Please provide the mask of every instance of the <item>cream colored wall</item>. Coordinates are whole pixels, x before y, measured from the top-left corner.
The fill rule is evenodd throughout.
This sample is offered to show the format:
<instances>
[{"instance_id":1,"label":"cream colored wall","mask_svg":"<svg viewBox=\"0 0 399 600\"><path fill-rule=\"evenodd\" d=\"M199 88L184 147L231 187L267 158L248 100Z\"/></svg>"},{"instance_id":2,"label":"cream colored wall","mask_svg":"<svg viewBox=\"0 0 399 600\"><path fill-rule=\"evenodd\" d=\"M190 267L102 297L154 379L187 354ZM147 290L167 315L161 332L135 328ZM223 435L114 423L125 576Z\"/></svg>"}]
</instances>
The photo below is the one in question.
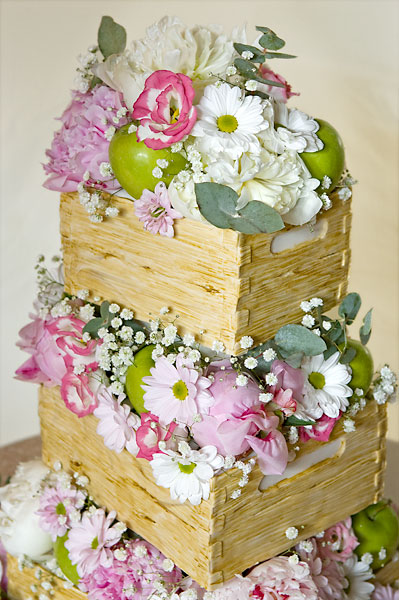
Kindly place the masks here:
<instances>
[{"instance_id":1,"label":"cream colored wall","mask_svg":"<svg viewBox=\"0 0 399 600\"><path fill-rule=\"evenodd\" d=\"M76 56L94 42L101 15L110 14L127 28L130 39L142 36L145 27L166 13L178 15L187 23L223 23L227 30L246 20L250 39L257 24L270 26L287 41L287 51L299 55L295 61L279 61L277 68L302 95L294 103L314 116L327 119L340 131L345 142L349 168L359 182L354 191L353 255L350 288L361 293L365 309L374 306L374 331L370 345L378 366L387 361L398 370L398 100L398 3L394 1L290 0L236 1L210 0L127 1L2 0L1 45L2 220L2 251L1 406L1 444L34 434L38 431L35 387L13 380L13 371L25 358L14 345L18 330L26 321L34 294L33 263L40 251L50 256L59 249L57 195L42 188L43 174L41 164L57 123L53 120L67 104L76 66ZM399 461L399 409L390 406L390 451Z\"/></svg>"}]
</instances>

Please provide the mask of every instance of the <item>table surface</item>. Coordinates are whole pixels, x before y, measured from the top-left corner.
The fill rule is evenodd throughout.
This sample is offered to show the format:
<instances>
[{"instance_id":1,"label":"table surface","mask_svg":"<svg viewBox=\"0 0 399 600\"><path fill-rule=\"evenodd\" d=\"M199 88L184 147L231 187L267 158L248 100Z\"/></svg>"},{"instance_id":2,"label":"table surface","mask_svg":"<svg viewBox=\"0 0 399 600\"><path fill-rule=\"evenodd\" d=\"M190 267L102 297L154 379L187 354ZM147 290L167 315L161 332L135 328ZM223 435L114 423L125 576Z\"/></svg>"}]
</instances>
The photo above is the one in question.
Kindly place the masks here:
<instances>
[{"instance_id":1,"label":"table surface","mask_svg":"<svg viewBox=\"0 0 399 600\"><path fill-rule=\"evenodd\" d=\"M14 472L18 464L22 462L41 457L41 441L40 436L36 436L15 443L0 447L0 482L2 486Z\"/></svg>"}]
</instances>

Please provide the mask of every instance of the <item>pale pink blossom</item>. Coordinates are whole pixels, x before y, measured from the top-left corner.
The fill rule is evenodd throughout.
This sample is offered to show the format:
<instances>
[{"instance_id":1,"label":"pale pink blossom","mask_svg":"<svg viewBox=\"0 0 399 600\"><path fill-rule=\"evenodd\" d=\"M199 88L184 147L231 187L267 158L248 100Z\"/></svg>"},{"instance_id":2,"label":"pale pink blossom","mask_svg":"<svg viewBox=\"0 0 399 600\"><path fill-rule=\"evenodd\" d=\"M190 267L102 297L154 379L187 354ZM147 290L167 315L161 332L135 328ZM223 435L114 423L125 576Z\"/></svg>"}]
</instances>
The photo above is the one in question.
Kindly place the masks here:
<instances>
[{"instance_id":1,"label":"pale pink blossom","mask_svg":"<svg viewBox=\"0 0 399 600\"><path fill-rule=\"evenodd\" d=\"M159 442L162 441L168 442L177 426L177 424L173 422L166 426L161 426L158 417L150 413L141 413L141 425L137 428L136 435L136 442L139 449L137 456L139 458L144 458L148 460L152 460L154 454L161 452L159 448Z\"/></svg>"},{"instance_id":2,"label":"pale pink blossom","mask_svg":"<svg viewBox=\"0 0 399 600\"><path fill-rule=\"evenodd\" d=\"M144 189L140 198L134 202L135 213L138 219L142 221L146 230L154 234L158 234L168 237L174 237L174 227L173 229L174 220L182 218L181 213L172 208L166 187L163 182L159 182L156 186L154 192Z\"/></svg>"},{"instance_id":3,"label":"pale pink blossom","mask_svg":"<svg viewBox=\"0 0 399 600\"><path fill-rule=\"evenodd\" d=\"M213 594L212 600L249 600L250 598L257 599L257 598L262 599L263 596L251 594L255 587L255 583L247 577L235 576L235 577L215 590Z\"/></svg>"},{"instance_id":4,"label":"pale pink blossom","mask_svg":"<svg viewBox=\"0 0 399 600\"><path fill-rule=\"evenodd\" d=\"M267 561L254 568L247 577L255 586L252 597L261 600L287 600L288 598L294 600L318 600L318 590L311 576L309 567L306 563L301 561L296 564L291 563L287 556L278 556Z\"/></svg>"},{"instance_id":5,"label":"pale pink blossom","mask_svg":"<svg viewBox=\"0 0 399 600\"><path fill-rule=\"evenodd\" d=\"M162 356L157 359L154 367L150 370L151 376L143 377L144 405L147 410L159 417L160 425L166 425L174 421L182 425L192 425L195 414L208 414L210 407L213 403L213 399L207 388L211 386L211 381L194 368L193 363L179 355L174 366L166 358Z\"/></svg>"},{"instance_id":6,"label":"pale pink blossom","mask_svg":"<svg viewBox=\"0 0 399 600\"><path fill-rule=\"evenodd\" d=\"M253 449L257 455L260 468L266 474L281 474L285 469L288 458L287 446L283 435L277 429L279 422L278 416L267 414L259 399L260 390L254 381L248 379L246 386L236 386L237 372L230 368L222 370L217 369L213 371L214 381L209 389L214 399L208 415L203 414L200 422L193 423L192 430L195 441L201 446L214 445L222 456L232 455L236 456ZM256 437L263 431L264 437Z\"/></svg>"},{"instance_id":7,"label":"pale pink blossom","mask_svg":"<svg viewBox=\"0 0 399 600\"><path fill-rule=\"evenodd\" d=\"M318 589L319 597L320 600L342 600L344 580L344 576L341 566L335 561L328 559L322 559L319 554L319 548L316 538L310 538L305 542L311 545L311 550L305 550L301 542L295 548L301 559L309 565L311 575Z\"/></svg>"},{"instance_id":8,"label":"pale pink blossom","mask_svg":"<svg viewBox=\"0 0 399 600\"><path fill-rule=\"evenodd\" d=\"M98 566L111 567L113 560L113 554L111 548L121 539L121 528L112 525L117 513L113 511L106 515L103 509L97 509L94 513L84 512L80 522L73 524L69 531L67 540L65 546L69 552L69 557L72 563L76 565L77 571L80 577L87 575L94 571Z\"/></svg>"},{"instance_id":9,"label":"pale pink blossom","mask_svg":"<svg viewBox=\"0 0 399 600\"><path fill-rule=\"evenodd\" d=\"M157 70L146 79L144 90L134 104L132 117L140 121L137 131L137 137L139 141L143 141L149 148L158 149L167 147L183 139L189 134L195 123L197 115L196 109L192 106L195 94L191 79L186 75L166 70Z\"/></svg>"},{"instance_id":10,"label":"pale pink blossom","mask_svg":"<svg viewBox=\"0 0 399 600\"><path fill-rule=\"evenodd\" d=\"M286 417L293 415L296 411L297 407L297 402L293 397L293 393L291 389L285 390L280 389L274 394L273 402L279 406Z\"/></svg>"},{"instance_id":11,"label":"pale pink blossom","mask_svg":"<svg viewBox=\"0 0 399 600\"><path fill-rule=\"evenodd\" d=\"M61 396L67 408L79 417L82 417L92 413L98 404L97 396L97 392L102 383L101 378L101 372L96 372L98 368L98 362L84 365L84 371L78 374L74 370L71 364L66 373L62 379L60 391L61 391Z\"/></svg>"},{"instance_id":12,"label":"pale pink blossom","mask_svg":"<svg viewBox=\"0 0 399 600\"><path fill-rule=\"evenodd\" d=\"M353 554L353 551L359 544L352 528L352 522L350 517L343 521L342 521L327 529L326 529L322 538L317 538L318 549L320 557L343 562Z\"/></svg>"},{"instance_id":13,"label":"pale pink blossom","mask_svg":"<svg viewBox=\"0 0 399 600\"><path fill-rule=\"evenodd\" d=\"M101 85L86 93L72 92L72 101L61 117L62 125L61 129L55 133L51 148L45 152L49 160L44 169L49 176L44 185L50 189L65 192L76 191L78 185L86 171L90 172L91 179L88 183L95 184L94 180L103 180L100 170L101 163L109 162L108 151L110 142L106 135L108 128L116 126L113 120L121 109L126 108L122 100L122 95L106 86ZM106 190L114 190L120 187L119 183L113 178L109 178L99 187ZM120 127L128 122L127 117L121 117L116 125Z\"/></svg>"},{"instance_id":14,"label":"pale pink blossom","mask_svg":"<svg viewBox=\"0 0 399 600\"><path fill-rule=\"evenodd\" d=\"M93 413L99 420L96 432L104 438L104 445L120 454L125 447L132 455L137 456L138 448L136 441L136 431L140 424L140 418L133 412L128 404L123 404L123 400L126 398L125 394L120 394L117 399L108 388L102 385L97 395L98 406L94 409Z\"/></svg>"},{"instance_id":15,"label":"pale pink blossom","mask_svg":"<svg viewBox=\"0 0 399 600\"><path fill-rule=\"evenodd\" d=\"M71 516L82 508L84 504L85 496L82 492L72 487L68 488L63 487L58 483L56 487L46 487L40 498L40 507L36 514L39 516L39 522L42 529L51 535L52 540L55 541L57 537L62 537L72 525Z\"/></svg>"},{"instance_id":16,"label":"pale pink blossom","mask_svg":"<svg viewBox=\"0 0 399 600\"><path fill-rule=\"evenodd\" d=\"M342 413L340 412L339 416L335 418L329 417L324 413L321 418L316 421L314 425L310 426L303 427L299 427L299 432L301 441L305 442L311 439L318 441L324 442L328 441L337 421L341 418Z\"/></svg>"},{"instance_id":17,"label":"pale pink blossom","mask_svg":"<svg viewBox=\"0 0 399 600\"><path fill-rule=\"evenodd\" d=\"M283 87L279 87L265 84L266 92L278 101L286 103L289 98L295 95L299 95L299 93L291 92L291 86L284 77L276 73L272 70L264 63L260 68L261 73L262 77L270 81L281 83L285 86Z\"/></svg>"},{"instance_id":18,"label":"pale pink blossom","mask_svg":"<svg viewBox=\"0 0 399 600\"><path fill-rule=\"evenodd\" d=\"M270 393L276 393L281 390L291 390L293 399L300 402L303 398L304 376L302 371L291 366L285 362L280 360L274 360L269 371L277 377L277 382L274 386L270 386Z\"/></svg>"},{"instance_id":19,"label":"pale pink blossom","mask_svg":"<svg viewBox=\"0 0 399 600\"><path fill-rule=\"evenodd\" d=\"M395 589L389 585L384 586L378 583L375 584L375 589L372 596L372 600L399 600L399 589Z\"/></svg>"}]
</instances>

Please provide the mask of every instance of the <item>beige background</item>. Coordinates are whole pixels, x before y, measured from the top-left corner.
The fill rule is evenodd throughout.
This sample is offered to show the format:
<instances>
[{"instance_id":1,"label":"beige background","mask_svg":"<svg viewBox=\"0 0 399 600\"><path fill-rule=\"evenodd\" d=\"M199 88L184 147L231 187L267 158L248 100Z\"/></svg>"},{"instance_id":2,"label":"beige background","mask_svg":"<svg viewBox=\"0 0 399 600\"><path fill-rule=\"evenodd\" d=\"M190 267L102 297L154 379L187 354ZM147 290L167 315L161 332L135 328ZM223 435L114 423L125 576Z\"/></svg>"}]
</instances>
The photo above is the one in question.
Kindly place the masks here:
<instances>
[{"instance_id":1,"label":"beige background","mask_svg":"<svg viewBox=\"0 0 399 600\"><path fill-rule=\"evenodd\" d=\"M350 289L361 293L365 310L374 306L374 331L370 345L378 367L387 361L398 371L398 42L399 3L395 1L333 0L288 0L238 1L216 0L120 1L2 0L1 5L1 111L2 157L1 165L2 215L1 274L2 278L1 341L1 414L0 443L6 443L38 432L35 386L13 380L13 371L26 358L14 345L18 329L26 322L35 290L33 266L36 255L41 252L51 256L59 250L57 195L40 187L44 178L41 163L57 123L52 119L60 114L67 104L76 66L76 56L96 40L97 28L102 14L110 14L127 28L129 40L143 35L145 27L165 14L175 14L187 23L222 23L227 31L244 20L251 41L255 24L268 25L287 41L286 51L299 56L295 61L279 61L276 67L302 95L291 102L314 116L329 120L340 132L345 142L348 166L359 183L354 192L353 256ZM388 491L399 499L399 477L394 483L394 467L399 461L399 409L390 406L390 479Z\"/></svg>"}]
</instances>

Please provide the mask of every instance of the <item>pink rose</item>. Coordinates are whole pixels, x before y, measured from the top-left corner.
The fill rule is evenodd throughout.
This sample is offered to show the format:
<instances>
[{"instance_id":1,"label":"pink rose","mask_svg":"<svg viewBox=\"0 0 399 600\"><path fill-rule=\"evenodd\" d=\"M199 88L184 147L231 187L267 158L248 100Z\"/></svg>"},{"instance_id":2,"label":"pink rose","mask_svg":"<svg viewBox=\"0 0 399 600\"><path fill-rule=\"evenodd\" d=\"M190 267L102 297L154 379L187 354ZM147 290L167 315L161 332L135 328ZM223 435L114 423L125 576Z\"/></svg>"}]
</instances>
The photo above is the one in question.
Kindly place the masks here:
<instances>
[{"instance_id":1,"label":"pink rose","mask_svg":"<svg viewBox=\"0 0 399 600\"><path fill-rule=\"evenodd\" d=\"M348 518L344 521L340 522L326 530L322 538L317 538L316 542L318 546L318 552L321 558L325 558L336 561L344 562L352 555L353 551L359 544L359 543L353 531L352 526L351 518Z\"/></svg>"},{"instance_id":2,"label":"pink rose","mask_svg":"<svg viewBox=\"0 0 399 600\"><path fill-rule=\"evenodd\" d=\"M269 94L278 101L286 103L290 97L295 95L299 95L299 93L295 93L291 91L291 87L288 83L284 77L276 73L263 63L260 68L261 76L270 81L276 82L284 84L284 87L280 87L268 85L264 84L266 89L266 93Z\"/></svg>"},{"instance_id":3,"label":"pink rose","mask_svg":"<svg viewBox=\"0 0 399 600\"><path fill-rule=\"evenodd\" d=\"M228 368L223 370L214 370L214 381L209 389L216 402L209 408L209 415L202 415L202 420L192 426L192 431L195 441L201 446L214 445L223 456L232 455L237 456L251 449L257 454L260 467L265 474L281 474L285 469L288 457L286 442L282 434L277 429L279 422L278 416L266 414L259 400L259 389L255 382L249 379L246 386L236 386L236 371ZM257 437L261 431L264 437Z\"/></svg>"},{"instance_id":4,"label":"pink rose","mask_svg":"<svg viewBox=\"0 0 399 600\"><path fill-rule=\"evenodd\" d=\"M334 418L328 416L324 414L322 416L313 426L299 427L300 440L303 442L307 442L309 439L313 439L317 441L326 442L328 441L337 421L341 418L341 412L338 417Z\"/></svg>"},{"instance_id":5,"label":"pink rose","mask_svg":"<svg viewBox=\"0 0 399 600\"><path fill-rule=\"evenodd\" d=\"M67 408L79 417L82 417L92 413L98 405L97 392L102 383L100 378L93 373L98 369L98 363L94 362L85 366L85 371L80 374L76 374L73 369L72 365L69 365L68 371L63 378L61 384L61 396Z\"/></svg>"},{"instance_id":6,"label":"pink rose","mask_svg":"<svg viewBox=\"0 0 399 600\"><path fill-rule=\"evenodd\" d=\"M173 422L165 427L160 425L158 417L150 413L141 413L141 424L136 431L136 443L140 449L136 456L139 458L143 458L150 461L152 460L154 454L162 451L159 448L159 441L167 441L171 438L172 434L177 427L177 423Z\"/></svg>"},{"instance_id":7,"label":"pink rose","mask_svg":"<svg viewBox=\"0 0 399 600\"><path fill-rule=\"evenodd\" d=\"M166 70L157 70L146 79L144 90L134 104L132 118L141 121L137 131L137 139L144 142L147 147L154 149L160 149L165 148L181 140L189 134L195 123L197 114L195 109L192 105L195 94L191 80L187 75Z\"/></svg>"}]
</instances>

